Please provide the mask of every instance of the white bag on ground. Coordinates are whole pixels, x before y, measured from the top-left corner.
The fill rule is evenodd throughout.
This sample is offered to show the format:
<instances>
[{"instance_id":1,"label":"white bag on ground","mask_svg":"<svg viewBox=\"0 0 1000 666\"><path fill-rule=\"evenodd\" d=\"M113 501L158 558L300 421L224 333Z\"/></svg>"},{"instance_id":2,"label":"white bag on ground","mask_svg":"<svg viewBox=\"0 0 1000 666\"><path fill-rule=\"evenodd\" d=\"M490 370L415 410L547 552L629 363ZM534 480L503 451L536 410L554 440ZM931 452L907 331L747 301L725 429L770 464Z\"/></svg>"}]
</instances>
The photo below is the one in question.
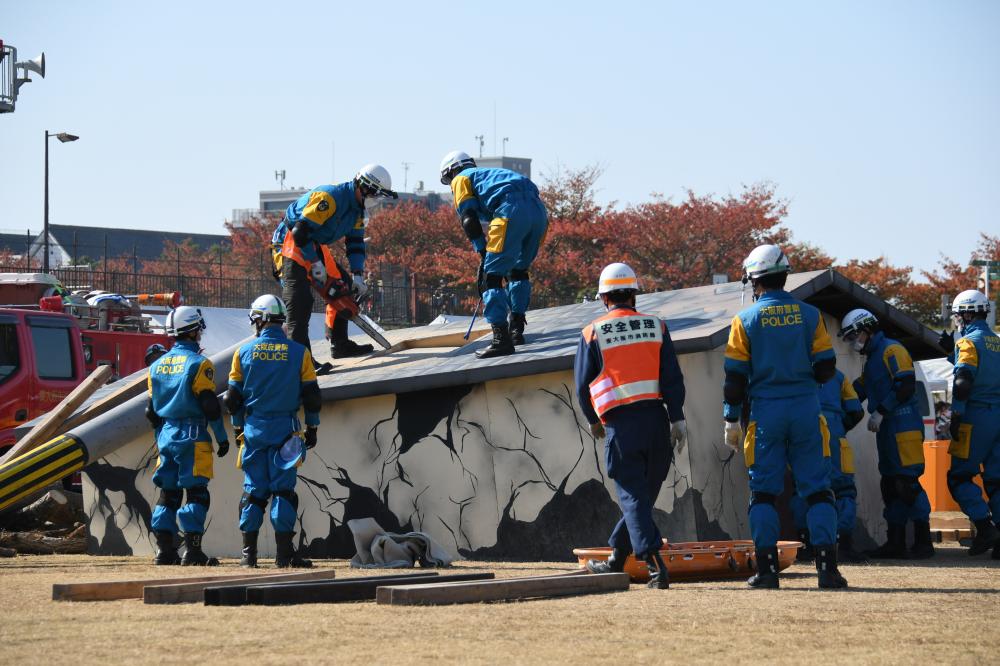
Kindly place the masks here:
<instances>
[{"instance_id":1,"label":"white bag on ground","mask_svg":"<svg viewBox=\"0 0 1000 666\"><path fill-rule=\"evenodd\" d=\"M348 520L348 526L352 533L357 551L349 564L355 568L412 568L418 561L422 567L449 567L454 558L447 550L423 532L411 532L403 534L388 533L372 518Z\"/></svg>"}]
</instances>

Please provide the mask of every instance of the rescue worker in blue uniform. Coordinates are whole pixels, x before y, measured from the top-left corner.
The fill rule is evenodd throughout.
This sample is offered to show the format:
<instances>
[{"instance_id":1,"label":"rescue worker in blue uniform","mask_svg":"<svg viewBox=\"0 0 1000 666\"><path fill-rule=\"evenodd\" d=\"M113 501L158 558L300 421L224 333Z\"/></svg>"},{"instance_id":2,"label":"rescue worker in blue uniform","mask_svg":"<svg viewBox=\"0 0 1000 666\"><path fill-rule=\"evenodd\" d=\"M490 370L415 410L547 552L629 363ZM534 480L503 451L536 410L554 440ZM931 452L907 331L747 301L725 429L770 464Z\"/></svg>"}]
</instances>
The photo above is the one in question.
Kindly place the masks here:
<instances>
[{"instance_id":1,"label":"rescue worker in blue uniform","mask_svg":"<svg viewBox=\"0 0 1000 666\"><path fill-rule=\"evenodd\" d=\"M524 332L531 293L529 270L545 237L548 226L547 213L536 186L531 180L508 169L477 167L474 159L464 152L452 151L444 157L441 164L441 183L451 187L455 206L464 231L481 258L477 281L484 305L484 315L494 331L491 345L476 354L480 359L513 354L516 346L524 344ZM488 231L483 234L483 224L488 224Z\"/></svg>"},{"instance_id":2,"label":"rescue worker in blue uniform","mask_svg":"<svg viewBox=\"0 0 1000 666\"><path fill-rule=\"evenodd\" d=\"M867 554L871 557L888 559L928 558L934 555L929 522L930 506L927 494L918 481L924 470L923 423L917 400L915 371L909 353L899 342L885 336L875 315L864 309L854 309L845 316L838 335L865 357L862 375L853 382L859 399L867 402L868 430L876 435L881 494L883 499L888 538L885 544ZM909 520L914 523L914 545L908 553L906 546L906 525Z\"/></svg>"},{"instance_id":3,"label":"rescue worker in blue uniform","mask_svg":"<svg viewBox=\"0 0 1000 666\"><path fill-rule=\"evenodd\" d=\"M950 493L975 526L975 536L968 552L972 556L984 553L992 548L992 559L1000 559L1000 468L1000 338L989 326L987 320L991 302L977 290L965 290L954 299L952 310L960 335L955 344L955 366L954 370L950 452L951 466L947 476ZM972 480L980 473L989 502L983 500L981 490Z\"/></svg>"},{"instance_id":4,"label":"rescue worker in blue uniform","mask_svg":"<svg viewBox=\"0 0 1000 666\"><path fill-rule=\"evenodd\" d=\"M836 536L837 518L834 495L830 488L829 431L821 411L816 386L830 380L835 375L835 354L820 311L783 291L790 265L782 250L773 244L756 247L743 263L744 283L752 283L754 304L733 317L724 362L724 433L726 444L737 452L742 438L751 494L749 513L751 531L756 550L757 573L747 582L753 588L778 589L779 583L777 542L780 528L775 502L782 490L786 466L791 469L798 495L808 504L806 519L815 553L819 588L847 588L847 582L837 568ZM739 422L743 404L749 398L750 412L745 440Z\"/></svg>"},{"instance_id":5,"label":"rescue worker in blue uniform","mask_svg":"<svg viewBox=\"0 0 1000 666\"><path fill-rule=\"evenodd\" d=\"M614 528L609 541L613 551L607 561L590 560L586 567L593 573L622 572L630 552L645 561L651 574L649 587L664 589L669 587L668 571L661 557L662 537L653 520L653 506L670 467L674 450L682 450L687 438L683 409L685 391L682 374L667 326L658 317L637 312L635 301L639 286L635 272L624 263L612 263L601 272L598 292L608 312L583 329L575 360L575 382L579 404L595 438L605 438L605 459L608 475L615 483L623 516Z\"/></svg>"},{"instance_id":6,"label":"rescue worker in blue uniform","mask_svg":"<svg viewBox=\"0 0 1000 666\"><path fill-rule=\"evenodd\" d=\"M382 198L398 198L397 193L391 190L391 178L387 170L379 165L369 164L362 168L351 181L335 185L324 185L314 188L289 205L272 238L271 246L275 277L281 282L283 299L288 313L287 325L291 339L311 350L308 327L313 304L312 285L323 288L331 276L347 283L356 300L361 301L367 292L364 276L366 254L364 214ZM348 338L348 317L338 314L328 335L331 341L334 359L361 355L373 351L372 345L359 345ZM343 238L352 276L344 275L333 262L324 261L323 246Z\"/></svg>"},{"instance_id":7,"label":"rescue worker in blue uniform","mask_svg":"<svg viewBox=\"0 0 1000 666\"><path fill-rule=\"evenodd\" d=\"M275 534L277 567L312 567L311 561L304 559L296 552L292 542L298 502L296 491L297 469L305 459L305 450L316 446L321 398L309 350L286 336L282 328L287 312L281 300L271 295L263 295L253 302L249 317L259 337L239 347L233 356L228 387L224 400L240 443L238 462L244 473L244 492L240 505L240 529L243 535L242 567L257 567L258 533L270 498L270 518ZM297 417L300 405L304 409L305 433Z\"/></svg>"},{"instance_id":8,"label":"rescue worker in blue uniform","mask_svg":"<svg viewBox=\"0 0 1000 666\"><path fill-rule=\"evenodd\" d=\"M863 419L863 409L851 382L840 370L836 370L833 378L818 387L821 412L826 420L830 438L831 488L835 495L837 512L838 560L859 563L868 561L864 554L854 550L853 536L856 520L856 503L857 491L854 479L855 472L853 451L846 437L847 433ZM800 539L805 545L800 551L799 561L812 560L814 556L809 535L806 516L809 505L797 493L789 500Z\"/></svg>"},{"instance_id":9,"label":"rescue worker in blue uniform","mask_svg":"<svg viewBox=\"0 0 1000 666\"><path fill-rule=\"evenodd\" d=\"M145 414L155 430L159 461L152 480L161 491L150 522L157 542L156 565L218 565L218 560L207 556L201 548L210 498L208 484L213 475L213 451L209 432L210 428L218 445L218 457L225 456L229 448L217 395L213 364L200 353L199 342L206 325L199 309L183 305L167 313L166 332L176 340L171 348L148 368L148 388L150 397ZM182 559L178 557L175 542L179 521L186 549ZM186 502L181 502L186 491Z\"/></svg>"}]
</instances>

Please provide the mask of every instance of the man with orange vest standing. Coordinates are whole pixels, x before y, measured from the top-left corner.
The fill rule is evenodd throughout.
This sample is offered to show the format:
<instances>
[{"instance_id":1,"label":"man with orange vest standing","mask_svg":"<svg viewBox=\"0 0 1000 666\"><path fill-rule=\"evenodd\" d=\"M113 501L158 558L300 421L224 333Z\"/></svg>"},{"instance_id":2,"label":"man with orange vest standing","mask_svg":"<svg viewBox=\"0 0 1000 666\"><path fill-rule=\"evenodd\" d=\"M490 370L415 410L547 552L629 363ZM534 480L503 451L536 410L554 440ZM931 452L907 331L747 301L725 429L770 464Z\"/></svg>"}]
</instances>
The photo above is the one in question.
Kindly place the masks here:
<instances>
[{"instance_id":1,"label":"man with orange vest standing","mask_svg":"<svg viewBox=\"0 0 1000 666\"><path fill-rule=\"evenodd\" d=\"M682 374L666 324L655 316L636 311L636 296L639 286L635 272L624 263L612 263L601 272L598 293L608 312L583 329L575 361L575 381L579 403L595 437L606 437L605 459L608 475L615 483L623 516L608 539L613 551L607 562L591 560L586 567L593 573L622 572L630 552L646 561L651 575L649 587L665 589L669 586L668 572L660 555L662 537L653 520L653 507L672 460L674 449L682 450L687 438L683 409L685 394Z\"/></svg>"},{"instance_id":2,"label":"man with orange vest standing","mask_svg":"<svg viewBox=\"0 0 1000 666\"><path fill-rule=\"evenodd\" d=\"M391 188L391 177L385 168L375 163L363 167L351 181L335 185L324 185L314 188L289 205L282 220L273 234L271 243L275 277L282 283L282 299L288 312L287 323L290 338L311 350L308 328L313 302L311 282L325 287L328 277L340 279L350 288L356 300L362 299L368 290L363 277L366 253L364 216L366 210L376 205L381 198L399 198ZM348 318L336 315L330 333L334 358L355 356L372 351L371 345L359 346L348 338ZM345 247L352 275L341 275L326 246L341 238L345 239Z\"/></svg>"}]
</instances>

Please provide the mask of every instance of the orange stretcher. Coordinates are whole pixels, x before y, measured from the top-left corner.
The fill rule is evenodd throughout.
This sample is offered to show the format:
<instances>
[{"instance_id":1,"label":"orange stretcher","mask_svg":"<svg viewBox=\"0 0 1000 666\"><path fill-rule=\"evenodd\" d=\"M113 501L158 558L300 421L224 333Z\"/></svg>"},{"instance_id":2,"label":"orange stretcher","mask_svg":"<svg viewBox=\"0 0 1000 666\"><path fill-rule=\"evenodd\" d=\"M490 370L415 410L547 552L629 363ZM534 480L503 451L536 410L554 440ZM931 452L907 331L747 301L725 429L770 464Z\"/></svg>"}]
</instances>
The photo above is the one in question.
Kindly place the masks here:
<instances>
[{"instance_id":1,"label":"orange stretcher","mask_svg":"<svg viewBox=\"0 0 1000 666\"><path fill-rule=\"evenodd\" d=\"M755 549L752 541L746 540L668 543L665 539L660 553L666 565L671 581L700 581L747 578L756 572ZM797 551L803 544L797 541L779 541L777 545L779 556L779 570L784 570L794 562ZM646 563L630 555L626 561L625 572L629 574L633 582L641 583L650 580ZM581 565L585 565L588 559L607 560L611 552L611 547L577 548L573 550Z\"/></svg>"}]
</instances>

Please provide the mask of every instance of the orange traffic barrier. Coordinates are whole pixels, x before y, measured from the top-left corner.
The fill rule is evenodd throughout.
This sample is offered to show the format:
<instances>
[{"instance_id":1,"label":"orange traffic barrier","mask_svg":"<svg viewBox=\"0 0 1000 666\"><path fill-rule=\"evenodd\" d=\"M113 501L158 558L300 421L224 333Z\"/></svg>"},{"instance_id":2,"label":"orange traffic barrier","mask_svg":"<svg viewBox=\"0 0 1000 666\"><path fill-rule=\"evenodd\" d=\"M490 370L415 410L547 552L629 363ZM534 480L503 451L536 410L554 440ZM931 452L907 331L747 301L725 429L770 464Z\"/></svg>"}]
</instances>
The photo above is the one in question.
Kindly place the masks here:
<instances>
[{"instance_id":1,"label":"orange traffic barrier","mask_svg":"<svg viewBox=\"0 0 1000 666\"><path fill-rule=\"evenodd\" d=\"M950 442L946 440L931 440L924 442L925 471L919 480L924 489L927 493L932 512L955 511L961 511L959 505L955 502L947 485L947 475L951 465L951 457L948 453ZM976 476L973 481L982 489L982 481L980 476ZM984 491L983 497L988 500Z\"/></svg>"},{"instance_id":2,"label":"orange traffic barrier","mask_svg":"<svg viewBox=\"0 0 1000 666\"><path fill-rule=\"evenodd\" d=\"M743 578L751 576L756 571L755 548L751 540L668 543L665 539L660 553L666 565L671 581L692 581ZM784 570L794 562L796 554L802 543L795 541L779 541L777 545L779 553L779 570ZM625 572L629 574L633 582L645 582L649 580L647 564L631 555L626 559ZM581 565L585 565L588 559L607 560L611 552L611 547L579 548L573 550Z\"/></svg>"}]
</instances>

